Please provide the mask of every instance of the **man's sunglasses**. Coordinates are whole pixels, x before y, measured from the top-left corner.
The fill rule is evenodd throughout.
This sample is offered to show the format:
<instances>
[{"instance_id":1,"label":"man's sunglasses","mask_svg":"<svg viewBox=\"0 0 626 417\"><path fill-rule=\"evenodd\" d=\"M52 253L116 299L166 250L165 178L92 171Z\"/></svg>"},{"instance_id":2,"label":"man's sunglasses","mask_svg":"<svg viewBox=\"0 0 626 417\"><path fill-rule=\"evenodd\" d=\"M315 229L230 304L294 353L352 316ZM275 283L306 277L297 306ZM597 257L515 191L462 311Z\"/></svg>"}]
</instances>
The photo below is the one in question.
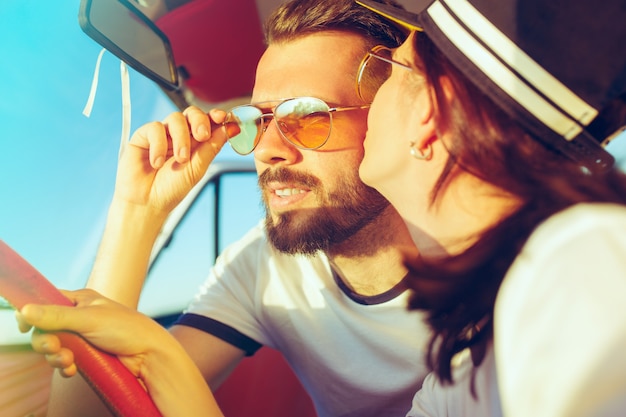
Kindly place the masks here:
<instances>
[{"instance_id":1,"label":"man's sunglasses","mask_svg":"<svg viewBox=\"0 0 626 417\"><path fill-rule=\"evenodd\" d=\"M238 154L245 155L251 153L254 149L273 118L280 133L285 140L297 147L303 149L318 149L326 143L331 133L332 127L332 113L337 112L370 108L369 105L342 107L330 107L327 103L320 99L312 97L298 97L288 99L237 106L229 111L224 122L225 131L231 146Z\"/></svg>"}]
</instances>

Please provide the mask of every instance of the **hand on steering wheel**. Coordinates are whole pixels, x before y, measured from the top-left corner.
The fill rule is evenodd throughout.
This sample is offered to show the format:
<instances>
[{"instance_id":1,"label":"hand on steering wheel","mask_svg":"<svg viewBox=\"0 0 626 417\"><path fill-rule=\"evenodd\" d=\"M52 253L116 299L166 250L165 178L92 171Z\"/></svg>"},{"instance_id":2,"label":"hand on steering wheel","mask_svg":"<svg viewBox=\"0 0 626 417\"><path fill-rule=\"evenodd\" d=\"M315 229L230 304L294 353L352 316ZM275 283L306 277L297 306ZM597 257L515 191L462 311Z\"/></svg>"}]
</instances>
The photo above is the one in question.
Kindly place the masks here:
<instances>
[{"instance_id":1,"label":"hand on steering wheel","mask_svg":"<svg viewBox=\"0 0 626 417\"><path fill-rule=\"evenodd\" d=\"M92 290L86 289L75 291L60 291L76 306L72 307L53 305L39 305L29 304L16 314L21 331L28 331L32 326L45 331L70 331L79 334L100 349L116 355L136 378L142 379L142 370L155 352L160 352L171 336L166 330L147 316L104 297ZM34 331L32 337L32 346L35 351L46 355L46 359L51 366L60 369L62 376L73 376L76 372L73 351L63 347L58 337L53 333L44 333L40 331Z\"/></svg>"},{"instance_id":2,"label":"hand on steering wheel","mask_svg":"<svg viewBox=\"0 0 626 417\"><path fill-rule=\"evenodd\" d=\"M163 416L193 415L222 416L220 411L204 378L184 349L166 329L145 315L111 300L92 290L62 291L75 306L26 304L17 315L20 330L27 331L33 326L39 330L34 332L32 342L34 350L45 355L49 364L61 370L62 374L69 376L76 373L72 349L63 347L63 340L53 334L40 332L68 331L79 334L99 349L114 354L142 385L150 396Z\"/></svg>"}]
</instances>

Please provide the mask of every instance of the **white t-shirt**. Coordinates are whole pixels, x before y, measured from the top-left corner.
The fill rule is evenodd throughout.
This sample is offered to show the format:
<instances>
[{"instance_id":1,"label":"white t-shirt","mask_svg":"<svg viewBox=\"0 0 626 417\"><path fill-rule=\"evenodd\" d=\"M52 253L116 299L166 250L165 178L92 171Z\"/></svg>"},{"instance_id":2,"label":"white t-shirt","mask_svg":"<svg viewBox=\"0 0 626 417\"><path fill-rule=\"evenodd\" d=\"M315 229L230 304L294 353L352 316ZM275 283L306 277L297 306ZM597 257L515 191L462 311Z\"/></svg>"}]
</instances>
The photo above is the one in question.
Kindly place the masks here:
<instances>
[{"instance_id":1,"label":"white t-shirt","mask_svg":"<svg viewBox=\"0 0 626 417\"><path fill-rule=\"evenodd\" d=\"M626 207L608 204L580 204L551 217L535 231L512 266L501 286L496 300L494 326L494 341L497 370L504 415L508 417L626 416Z\"/></svg>"},{"instance_id":2,"label":"white t-shirt","mask_svg":"<svg viewBox=\"0 0 626 417\"><path fill-rule=\"evenodd\" d=\"M197 296L179 322L209 332L252 354L259 345L266 345L280 350L311 396L319 416L366 417L404 416L410 408L411 398L420 387L427 372L423 353L431 335L421 313L408 311L406 307L409 293L400 286L376 297L359 297L337 283L326 256L292 256L279 253L267 241L263 228L259 225L222 253Z\"/></svg>"},{"instance_id":3,"label":"white t-shirt","mask_svg":"<svg viewBox=\"0 0 626 417\"><path fill-rule=\"evenodd\" d=\"M433 372L427 376L420 391L415 395L411 410L406 417L498 417L502 415L499 398L493 348L489 346L485 356L479 367L475 368L471 358L470 351L466 349L455 357L452 372L454 384L442 385ZM471 392L472 376L474 380L475 397Z\"/></svg>"}]
</instances>

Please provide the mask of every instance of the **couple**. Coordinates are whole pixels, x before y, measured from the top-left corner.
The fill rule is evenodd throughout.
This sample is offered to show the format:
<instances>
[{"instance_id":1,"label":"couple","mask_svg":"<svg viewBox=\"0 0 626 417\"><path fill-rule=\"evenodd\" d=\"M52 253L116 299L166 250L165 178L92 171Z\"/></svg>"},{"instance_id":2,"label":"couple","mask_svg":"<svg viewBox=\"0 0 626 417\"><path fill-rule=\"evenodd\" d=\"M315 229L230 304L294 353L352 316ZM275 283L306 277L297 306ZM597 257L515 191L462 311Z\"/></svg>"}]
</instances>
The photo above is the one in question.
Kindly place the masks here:
<instances>
[{"instance_id":1,"label":"couple","mask_svg":"<svg viewBox=\"0 0 626 417\"><path fill-rule=\"evenodd\" d=\"M270 19L267 26L268 49L259 62L251 106L205 114L194 107L138 129L120 162L116 189L100 251L88 286L115 301L86 290L68 293L77 308L27 306L19 317L22 327L75 330L105 350L116 353L143 382L163 415L221 415L210 394L240 359L266 344L281 350L307 388L320 416L447 415L617 415L625 408L626 368L620 349L626 342L626 315L620 301L626 288L626 180L598 144L626 123L623 7L615 0L593 7L579 1L547 5L530 0L521 5L460 0L427 2L417 16L367 0L362 7L349 1L317 1L286 2ZM135 311L152 242L167 214L202 175L227 138L239 153L254 153L267 215L265 227L253 230L223 254L199 294L169 333ZM32 345L68 376L76 371L68 351L57 347L55 335L35 334ZM271 111L274 116L254 125L254 119Z\"/></svg>"}]
</instances>

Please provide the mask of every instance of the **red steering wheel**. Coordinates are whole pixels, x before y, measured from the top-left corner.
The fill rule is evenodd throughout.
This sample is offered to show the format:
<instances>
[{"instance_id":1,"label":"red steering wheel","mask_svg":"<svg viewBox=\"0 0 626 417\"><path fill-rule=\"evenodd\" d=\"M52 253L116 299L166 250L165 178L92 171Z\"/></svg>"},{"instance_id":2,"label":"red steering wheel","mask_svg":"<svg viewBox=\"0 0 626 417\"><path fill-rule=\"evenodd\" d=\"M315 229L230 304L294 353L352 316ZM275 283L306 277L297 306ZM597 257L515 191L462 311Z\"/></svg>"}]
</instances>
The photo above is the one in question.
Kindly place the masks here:
<instances>
[{"instance_id":1,"label":"red steering wheel","mask_svg":"<svg viewBox=\"0 0 626 417\"><path fill-rule=\"evenodd\" d=\"M72 350L75 356L75 362L80 373L102 400L113 414L118 417L134 417L138 416L153 417L161 417L161 414L146 391L132 373L114 356L98 349L77 334L59 331L58 335L63 345ZM25 260L0 239L0 296L4 297L11 305L18 309L29 303L66 305L71 306L72 302L59 292L50 282Z\"/></svg>"}]
</instances>

